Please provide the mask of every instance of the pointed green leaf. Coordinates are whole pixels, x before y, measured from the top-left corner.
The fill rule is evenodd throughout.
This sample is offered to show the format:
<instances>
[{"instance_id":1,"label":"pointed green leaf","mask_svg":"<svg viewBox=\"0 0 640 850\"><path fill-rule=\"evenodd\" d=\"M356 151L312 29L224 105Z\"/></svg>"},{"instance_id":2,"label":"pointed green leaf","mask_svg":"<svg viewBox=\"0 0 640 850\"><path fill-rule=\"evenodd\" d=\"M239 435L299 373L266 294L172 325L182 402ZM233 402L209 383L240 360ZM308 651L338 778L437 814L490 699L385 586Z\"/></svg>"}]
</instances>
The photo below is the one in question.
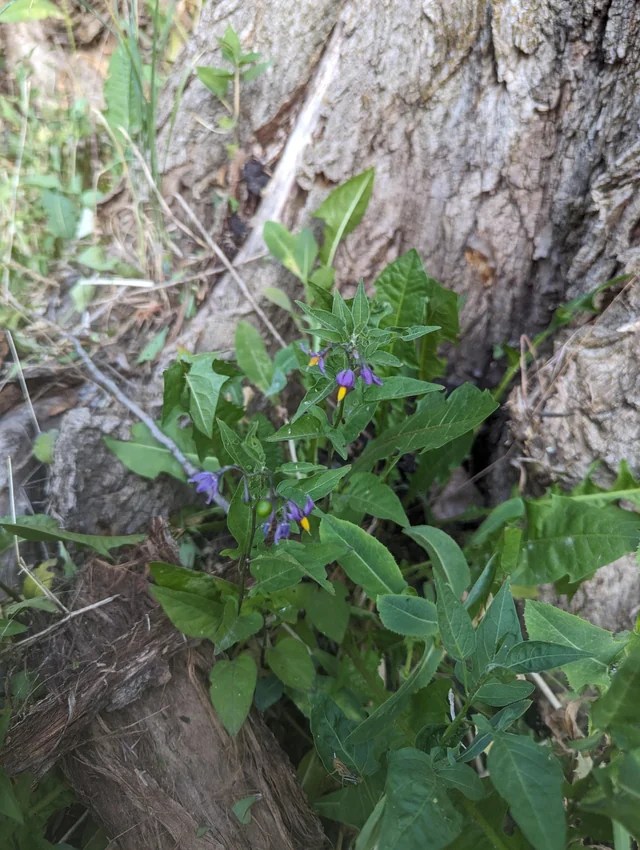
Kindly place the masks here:
<instances>
[{"instance_id":1,"label":"pointed green leaf","mask_svg":"<svg viewBox=\"0 0 640 850\"><path fill-rule=\"evenodd\" d=\"M434 770L429 755L421 751L410 748L390 752L386 786L386 801L382 817L377 850L426 850L439 850L452 842L462 830L463 818L451 802L443 781Z\"/></svg>"},{"instance_id":2,"label":"pointed green leaf","mask_svg":"<svg viewBox=\"0 0 640 850\"><path fill-rule=\"evenodd\" d=\"M230 735L234 736L238 733L250 711L257 679L257 668L254 660L249 654L243 653L231 661L221 660L216 663L211 673L211 680L210 693L212 703L225 728Z\"/></svg>"},{"instance_id":3,"label":"pointed green leaf","mask_svg":"<svg viewBox=\"0 0 640 850\"><path fill-rule=\"evenodd\" d=\"M511 647L505 657L499 663L500 667L516 673L538 672L559 667L589 657L589 653L577 648L540 641L529 641L518 643Z\"/></svg>"},{"instance_id":4,"label":"pointed green leaf","mask_svg":"<svg viewBox=\"0 0 640 850\"><path fill-rule=\"evenodd\" d=\"M307 648L305 644L298 640L288 637L281 640L273 647L267 649L266 654L267 665L284 684L297 690L307 691L312 688L315 677L315 669Z\"/></svg>"},{"instance_id":5,"label":"pointed green leaf","mask_svg":"<svg viewBox=\"0 0 640 850\"><path fill-rule=\"evenodd\" d=\"M404 533L426 550L430 557L433 565L435 574L452 589L455 596L459 598L467 588L470 581L470 571L464 555L457 543L446 533L435 527L423 525L404 529Z\"/></svg>"},{"instance_id":6,"label":"pointed green leaf","mask_svg":"<svg viewBox=\"0 0 640 850\"><path fill-rule=\"evenodd\" d=\"M640 700L640 636L634 635L629 642L628 653L624 658L614 676L610 687L607 692L593 704L591 714L593 723L599 728L604 730L631 724L638 724L638 707Z\"/></svg>"},{"instance_id":7,"label":"pointed green leaf","mask_svg":"<svg viewBox=\"0 0 640 850\"><path fill-rule=\"evenodd\" d=\"M423 639L436 633L438 629L436 607L432 602L420 597L391 594L377 596L377 606L383 625L392 632L403 635Z\"/></svg>"},{"instance_id":8,"label":"pointed green leaf","mask_svg":"<svg viewBox=\"0 0 640 850\"><path fill-rule=\"evenodd\" d=\"M135 545L145 540L145 534L136 534L116 536L83 534L70 531L60 528L56 520L51 517L43 515L17 516L14 523L10 517L0 517L0 528L25 540L54 542L61 541L70 542L89 547L104 556L109 557L111 549Z\"/></svg>"},{"instance_id":9,"label":"pointed green leaf","mask_svg":"<svg viewBox=\"0 0 640 850\"><path fill-rule=\"evenodd\" d=\"M444 647L450 656L461 662L474 652L476 644L475 634L470 616L449 585L444 580L437 580L437 620Z\"/></svg>"},{"instance_id":10,"label":"pointed green leaf","mask_svg":"<svg viewBox=\"0 0 640 850\"><path fill-rule=\"evenodd\" d=\"M253 325L245 321L240 321L236 327L235 344L236 358L239 366L252 383L265 393L273 381L274 368L273 363L267 351L261 334Z\"/></svg>"},{"instance_id":11,"label":"pointed green leaf","mask_svg":"<svg viewBox=\"0 0 640 850\"><path fill-rule=\"evenodd\" d=\"M213 371L212 366L213 355L206 355L193 360L185 380L189 393L189 413L195 427L208 437L212 437L216 410L221 388L228 379L226 375L218 375Z\"/></svg>"},{"instance_id":12,"label":"pointed green leaf","mask_svg":"<svg viewBox=\"0 0 640 850\"><path fill-rule=\"evenodd\" d=\"M610 685L609 667L622 650L624 642L607 631L596 626L581 618L548 604L533 600L527 600L525 606L525 623L530 639L536 641L547 641L573 648L585 650L590 656L574 663L566 665L563 670L572 688L578 692L587 686L605 689Z\"/></svg>"},{"instance_id":13,"label":"pointed green leaf","mask_svg":"<svg viewBox=\"0 0 640 850\"><path fill-rule=\"evenodd\" d=\"M321 262L331 267L340 241L353 230L360 222L367 208L373 187L374 177L374 170L371 168L355 176L332 191L313 215L325 222L324 240L320 253Z\"/></svg>"},{"instance_id":14,"label":"pointed green leaf","mask_svg":"<svg viewBox=\"0 0 640 850\"><path fill-rule=\"evenodd\" d=\"M548 748L527 737L504 733L496 736L488 757L488 767L492 783L498 792L509 804L512 816L536 850L566 850L566 821L563 803L562 787L564 779L560 764Z\"/></svg>"},{"instance_id":15,"label":"pointed green leaf","mask_svg":"<svg viewBox=\"0 0 640 850\"><path fill-rule=\"evenodd\" d=\"M349 522L338 519L330 515L324 515L320 525L320 538L323 542L344 544L343 552L337 557L339 562L351 580L360 585L371 598L375 599L379 594L392 593L400 593L406 587L406 583L392 555L384 545L361 528Z\"/></svg>"}]
</instances>

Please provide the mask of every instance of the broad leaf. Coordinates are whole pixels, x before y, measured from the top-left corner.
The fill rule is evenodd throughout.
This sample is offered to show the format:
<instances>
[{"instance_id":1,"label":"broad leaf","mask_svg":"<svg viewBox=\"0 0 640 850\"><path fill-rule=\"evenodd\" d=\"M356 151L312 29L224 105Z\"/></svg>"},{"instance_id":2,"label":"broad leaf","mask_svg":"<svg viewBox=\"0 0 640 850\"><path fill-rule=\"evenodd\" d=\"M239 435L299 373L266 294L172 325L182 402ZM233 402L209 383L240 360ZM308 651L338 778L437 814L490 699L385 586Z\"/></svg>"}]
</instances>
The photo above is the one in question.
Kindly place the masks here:
<instances>
[{"instance_id":1,"label":"broad leaf","mask_svg":"<svg viewBox=\"0 0 640 850\"><path fill-rule=\"evenodd\" d=\"M459 791L466 797L471 800L481 800L485 795L485 791L481 780L475 770L466 764L458 763L450 764L446 763L433 765L437 774L447 787L454 788Z\"/></svg>"},{"instance_id":2,"label":"broad leaf","mask_svg":"<svg viewBox=\"0 0 640 850\"><path fill-rule=\"evenodd\" d=\"M639 635L634 635L629 642L628 653L620 665L607 692L596 701L592 707L591 717L594 725L601 729L606 730L630 724L638 724L638 706L640 702L640 639Z\"/></svg>"},{"instance_id":3,"label":"broad leaf","mask_svg":"<svg viewBox=\"0 0 640 850\"><path fill-rule=\"evenodd\" d=\"M194 425L197 429L207 436L212 438L216 410L222 385L228 380L228 376L216 374L212 368L213 355L206 355L194 359L185 380L189 393L189 412Z\"/></svg>"},{"instance_id":4,"label":"broad leaf","mask_svg":"<svg viewBox=\"0 0 640 850\"><path fill-rule=\"evenodd\" d=\"M218 661L213 668L210 678L211 683L210 694L213 705L225 728L230 735L235 736L242 726L250 710L257 679L257 669L254 659L247 653L243 653L231 661L223 660Z\"/></svg>"},{"instance_id":5,"label":"broad leaf","mask_svg":"<svg viewBox=\"0 0 640 850\"><path fill-rule=\"evenodd\" d=\"M519 620L511 592L509 583L505 582L496 595L476 631L476 639L477 651L473 661L475 670L479 676L486 668L488 664L504 657L512 646L522 641L522 634Z\"/></svg>"},{"instance_id":6,"label":"broad leaf","mask_svg":"<svg viewBox=\"0 0 640 850\"><path fill-rule=\"evenodd\" d=\"M484 685L476 692L474 701L483 702L489 705L499 707L506 706L523 699L530 695L535 687L530 681L519 680L508 682L488 682Z\"/></svg>"},{"instance_id":7,"label":"broad leaf","mask_svg":"<svg viewBox=\"0 0 640 850\"><path fill-rule=\"evenodd\" d=\"M540 641L529 641L518 643L511 647L503 660L497 662L500 667L516 673L538 672L555 668L589 657L589 653L577 648Z\"/></svg>"},{"instance_id":8,"label":"broad leaf","mask_svg":"<svg viewBox=\"0 0 640 850\"><path fill-rule=\"evenodd\" d=\"M392 632L411 637L423 639L437 633L438 629L436 606L431 602L421 597L391 594L377 596L377 606L383 625Z\"/></svg>"},{"instance_id":9,"label":"broad leaf","mask_svg":"<svg viewBox=\"0 0 640 850\"><path fill-rule=\"evenodd\" d=\"M432 394L422 409L386 430L369 444L354 466L354 470L359 471L370 468L380 459L390 457L396 452L405 453L436 449L475 429L496 409L497 405L488 391L481 391L469 383L457 388L446 400L443 396Z\"/></svg>"},{"instance_id":10,"label":"broad leaf","mask_svg":"<svg viewBox=\"0 0 640 850\"><path fill-rule=\"evenodd\" d=\"M311 731L317 752L327 772L335 773L334 759L339 759L357 778L373 774L378 769L378 763L373 753L372 740L365 741L355 744L347 742L349 735L358 725L357 721L348 719L337 705L327 694L320 693L312 699L311 722Z\"/></svg>"},{"instance_id":11,"label":"broad leaf","mask_svg":"<svg viewBox=\"0 0 640 850\"><path fill-rule=\"evenodd\" d=\"M0 528L25 540L55 542L59 541L70 542L89 547L104 556L108 557L112 549L134 545L142 542L145 538L145 534L136 534L116 536L83 534L70 531L60 528L54 518L44 515L17 516L15 523L10 517L0 517Z\"/></svg>"},{"instance_id":12,"label":"broad leaf","mask_svg":"<svg viewBox=\"0 0 640 850\"><path fill-rule=\"evenodd\" d=\"M144 112L144 99L130 52L124 42L120 41L110 58L108 74L103 89L103 93L106 105L104 116L112 131L118 138L122 139L121 128L134 138L141 126L141 119Z\"/></svg>"},{"instance_id":13,"label":"broad leaf","mask_svg":"<svg viewBox=\"0 0 640 850\"><path fill-rule=\"evenodd\" d=\"M161 605L163 609L175 627L186 635L195 638L206 638L213 642L222 617L223 609L221 604L198 594L176 590L152 584L149 589L151 594Z\"/></svg>"},{"instance_id":14,"label":"broad leaf","mask_svg":"<svg viewBox=\"0 0 640 850\"><path fill-rule=\"evenodd\" d=\"M236 357L238 364L249 380L263 392L267 391L272 383L274 372L273 363L267 352L266 347L261 334L253 325L245 321L240 321L236 327L235 342Z\"/></svg>"},{"instance_id":15,"label":"broad leaf","mask_svg":"<svg viewBox=\"0 0 640 850\"><path fill-rule=\"evenodd\" d=\"M377 850L426 850L439 850L452 842L462 830L463 818L451 803L444 782L434 770L429 755L418 750L407 748L390 753L386 787L386 801L381 821Z\"/></svg>"},{"instance_id":16,"label":"broad leaf","mask_svg":"<svg viewBox=\"0 0 640 850\"><path fill-rule=\"evenodd\" d=\"M355 176L332 191L316 211L314 216L325 221L324 240L320 253L321 262L331 267L338 246L343 238L355 229L361 220L367 208L373 187L374 177L374 170L371 168Z\"/></svg>"},{"instance_id":17,"label":"broad leaf","mask_svg":"<svg viewBox=\"0 0 640 850\"><path fill-rule=\"evenodd\" d=\"M233 73L225 69L208 66L196 66L196 72L199 80L215 95L219 98L225 98L227 94L230 82L233 78Z\"/></svg>"},{"instance_id":18,"label":"broad leaf","mask_svg":"<svg viewBox=\"0 0 640 850\"><path fill-rule=\"evenodd\" d=\"M536 584L555 581L567 575L573 583L592 574L600 567L613 562L624 554L635 551L640 543L640 516L611 505L595 506L566 497L552 495L549 500L527 503L527 518L528 522L526 543L523 549L523 565L514 578L519 584Z\"/></svg>"},{"instance_id":19,"label":"broad leaf","mask_svg":"<svg viewBox=\"0 0 640 850\"><path fill-rule=\"evenodd\" d=\"M72 239L75 235L78 217L78 211L76 205L68 198L59 192L43 190L40 195L41 202L47 216L47 224L49 231L54 237L67 240Z\"/></svg>"},{"instance_id":20,"label":"broad leaf","mask_svg":"<svg viewBox=\"0 0 640 850\"><path fill-rule=\"evenodd\" d=\"M409 676L396 692L374 710L368 718L358 725L348 738L348 742L350 746L369 739L373 739L392 728L395 720L405 709L412 694L416 691L427 686L433 677L442 658L442 652L431 646L427 646L420 661Z\"/></svg>"},{"instance_id":21,"label":"broad leaf","mask_svg":"<svg viewBox=\"0 0 640 850\"><path fill-rule=\"evenodd\" d=\"M352 581L360 585L371 598L375 599L379 594L394 593L401 593L407 585L390 551L380 542L358 526L325 514L320 525L320 538L322 542L341 544L344 550L338 557L338 561Z\"/></svg>"},{"instance_id":22,"label":"broad leaf","mask_svg":"<svg viewBox=\"0 0 640 850\"><path fill-rule=\"evenodd\" d=\"M65 16L62 10L55 4L46 0L5 0L0 7L0 24L4 24L30 22L47 18L51 18L64 19Z\"/></svg>"},{"instance_id":23,"label":"broad leaf","mask_svg":"<svg viewBox=\"0 0 640 850\"><path fill-rule=\"evenodd\" d=\"M346 599L347 589L343 583L333 582L334 593L330 594L323 589L314 587L308 584L304 585L304 604L307 618L317 630L339 644L343 641L349 620L350 614L350 606Z\"/></svg>"},{"instance_id":24,"label":"broad leaf","mask_svg":"<svg viewBox=\"0 0 640 850\"><path fill-rule=\"evenodd\" d=\"M435 527L423 525L404 529L404 533L426 550L430 557L436 574L444 583L448 584L455 596L459 598L467 588L470 581L470 571L464 555L457 543L446 533Z\"/></svg>"},{"instance_id":25,"label":"broad leaf","mask_svg":"<svg viewBox=\"0 0 640 850\"><path fill-rule=\"evenodd\" d=\"M365 513L383 519L389 519L401 526L409 525L402 503L394 491L377 476L372 473L356 473L351 476L345 489L342 493L334 495L333 508L341 517L345 512L352 515L356 514L360 519Z\"/></svg>"},{"instance_id":26,"label":"broad leaf","mask_svg":"<svg viewBox=\"0 0 640 850\"><path fill-rule=\"evenodd\" d=\"M437 580L437 620L444 647L449 654L457 660L462 661L471 655L475 649L476 643L476 638L470 616L449 585L441 580Z\"/></svg>"},{"instance_id":27,"label":"broad leaf","mask_svg":"<svg viewBox=\"0 0 640 850\"><path fill-rule=\"evenodd\" d=\"M564 779L560 764L548 748L526 737L503 733L496 737L488 756L488 768L492 783L500 795L509 803L511 815L536 850L566 850L566 820L563 804L562 787Z\"/></svg>"},{"instance_id":28,"label":"broad leaf","mask_svg":"<svg viewBox=\"0 0 640 850\"><path fill-rule=\"evenodd\" d=\"M281 640L273 647L266 649L266 662L275 675L286 685L297 690L307 691L312 688L315 677L315 669L306 645L297 639L287 637Z\"/></svg>"},{"instance_id":29,"label":"broad leaf","mask_svg":"<svg viewBox=\"0 0 640 850\"><path fill-rule=\"evenodd\" d=\"M609 632L596 626L581 618L548 604L528 599L525 605L525 623L530 639L536 641L547 641L588 652L590 657L566 665L563 670L572 688L578 692L587 686L605 689L610 685L609 667L622 650L624 642L616 638Z\"/></svg>"}]
</instances>

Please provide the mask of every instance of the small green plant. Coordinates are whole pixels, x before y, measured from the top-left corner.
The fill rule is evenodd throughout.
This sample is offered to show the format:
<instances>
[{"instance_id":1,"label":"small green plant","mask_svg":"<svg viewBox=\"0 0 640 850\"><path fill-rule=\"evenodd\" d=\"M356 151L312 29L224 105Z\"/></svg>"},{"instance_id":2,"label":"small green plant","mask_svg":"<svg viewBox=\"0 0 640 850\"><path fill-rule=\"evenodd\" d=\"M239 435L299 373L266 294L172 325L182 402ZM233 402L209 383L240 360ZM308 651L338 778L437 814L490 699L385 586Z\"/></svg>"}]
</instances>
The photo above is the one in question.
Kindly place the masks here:
<instances>
[{"instance_id":1,"label":"small green plant","mask_svg":"<svg viewBox=\"0 0 640 850\"><path fill-rule=\"evenodd\" d=\"M604 492L589 480L571 494L550 493L538 500L516 497L495 508L473 532L457 540L431 523L425 491L465 459L478 428L498 407L491 394L466 383L449 394L431 380L443 371L437 349L458 335L458 297L427 275L418 254L411 250L383 269L368 291L361 281L349 299L335 290L333 261L341 241L362 219L374 182L369 170L332 192L316 213L324 225L318 242L310 229L295 235L273 222L265 227L265 239L275 257L304 284L306 299L292 304L282 291L269 292L271 299L291 312L304 337L270 355L259 331L247 321L237 325L235 361L223 361L214 354L183 354L165 371L161 443L149 425L136 424L130 441L106 440L119 460L149 479L163 473L192 482L207 504L183 512L181 544L185 565L151 563L152 592L178 630L213 642L217 659L211 673L211 700L229 734L237 735L253 706L264 712L293 703L308 722L310 746L298 769L304 787L321 816L340 825L340 844L360 850L424 850L479 848L553 850L596 845L630 849L630 835L640 836L637 802L640 750L636 713L640 686L640 639L636 633L615 635L536 599L536 586L547 581L573 587L640 543L640 517L620 504L640 504L640 485L624 466L613 490ZM573 733L562 736L534 724L536 687L578 707ZM14 534L107 547L125 542L118 538L81 539L39 517L0 523ZM235 581L214 574L199 554L198 541L228 533L234 542L218 554L235 568ZM520 616L513 596L523 599Z\"/></svg>"},{"instance_id":2,"label":"small green plant","mask_svg":"<svg viewBox=\"0 0 640 850\"><path fill-rule=\"evenodd\" d=\"M230 157L238 147L238 138L236 133L241 107L241 86L257 78L268 68L270 63L264 61L258 52L243 52L239 37L230 24L222 37L217 39L224 60L230 65L231 69L209 66L197 66L196 71L198 78L215 96L224 108L227 114L218 119L218 131L225 134L234 133L234 143L228 147Z\"/></svg>"}]
</instances>

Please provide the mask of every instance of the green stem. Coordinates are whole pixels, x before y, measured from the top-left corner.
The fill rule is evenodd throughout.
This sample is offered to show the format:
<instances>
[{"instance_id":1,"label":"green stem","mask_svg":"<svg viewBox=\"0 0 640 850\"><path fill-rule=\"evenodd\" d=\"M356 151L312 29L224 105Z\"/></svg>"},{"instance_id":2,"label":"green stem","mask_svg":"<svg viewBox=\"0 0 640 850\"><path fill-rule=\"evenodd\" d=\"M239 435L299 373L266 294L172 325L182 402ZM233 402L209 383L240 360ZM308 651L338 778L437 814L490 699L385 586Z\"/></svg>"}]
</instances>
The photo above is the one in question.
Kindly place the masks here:
<instances>
[{"instance_id":1,"label":"green stem","mask_svg":"<svg viewBox=\"0 0 640 850\"><path fill-rule=\"evenodd\" d=\"M246 552L242 555L239 563L240 579L240 589L238 601L238 615L240 615L243 601L245 594L247 573L248 573L257 525L256 505L252 503L251 510L251 530Z\"/></svg>"}]
</instances>

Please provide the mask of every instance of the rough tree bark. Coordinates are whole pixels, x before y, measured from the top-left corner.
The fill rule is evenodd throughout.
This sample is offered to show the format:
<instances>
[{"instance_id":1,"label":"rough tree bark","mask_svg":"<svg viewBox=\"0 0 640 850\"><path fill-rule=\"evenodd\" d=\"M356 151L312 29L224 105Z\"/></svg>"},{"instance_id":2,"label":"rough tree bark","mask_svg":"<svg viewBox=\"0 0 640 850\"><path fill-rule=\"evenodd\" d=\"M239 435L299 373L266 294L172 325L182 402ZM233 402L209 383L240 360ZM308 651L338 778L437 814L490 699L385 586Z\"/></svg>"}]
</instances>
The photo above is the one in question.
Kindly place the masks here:
<instances>
[{"instance_id":1,"label":"rough tree bark","mask_svg":"<svg viewBox=\"0 0 640 850\"><path fill-rule=\"evenodd\" d=\"M367 217L339 254L339 280L349 284L361 276L370 282L383 265L410 247L418 248L430 273L466 297L463 340L452 361L455 378L492 382L500 371L492 359L493 345L542 328L560 301L592 288L615 274L635 270L640 250L640 193L634 194L640 163L637 129L640 118L640 6L632 0L475 0L422 0L300 0L295 5L279 0L223 0L206 4L199 24L167 87L159 138L165 197L180 191L207 224L213 220L211 194L227 156L224 139L210 132L218 114L215 100L190 72L196 64L219 64L214 41L231 22L247 47L274 61L269 71L243 91L240 135L243 152L271 165L274 173L237 262L262 253L261 224L274 217L293 227L306 222L329 188L367 167L376 167L376 185ZM253 311L231 276L221 277L178 343L215 351L229 348L237 318ZM139 794L129 780L139 766L96 751L96 736L64 760L70 776L99 803L100 781L108 784L110 794ZM63 521L99 531L95 498L91 515L83 510L83 483L92 484L86 473L69 476L68 459L56 450L51 500ZM128 531L136 524L124 509L150 488L141 481L119 501L123 482L116 474L103 485L102 495L109 500L109 518L126 517ZM267 284L293 285L274 264L266 260L247 266L243 276L257 299ZM157 688L128 706L121 725L139 723L163 698ZM154 492L137 518L140 522L175 503L176 495ZM78 445L78 438L64 444L65 430L81 426L77 413L62 420L60 446ZM615 373L622 348L604 362L605 375ZM184 665L165 669L178 685L184 684ZM115 828L118 816L103 800L101 814ZM80 465L95 463L96 453L76 451ZM640 467L636 440L626 458ZM151 739L145 745L150 764L158 756ZM546 450L558 437L546 432L540 439ZM152 820L162 797L159 793L147 811ZM176 833L165 829L162 840L176 843ZM603 446L585 443L586 457ZM140 815L129 811L129 826ZM174 714L172 729L183 728ZM160 788L167 777L153 778ZM211 740L205 753L216 753Z\"/></svg>"},{"instance_id":2,"label":"rough tree bark","mask_svg":"<svg viewBox=\"0 0 640 850\"><path fill-rule=\"evenodd\" d=\"M263 251L260 235L263 220L276 217L288 224L304 223L329 188L371 165L376 167L376 185L365 223L350 236L340 258L340 280L372 279L384 263L410 247L418 248L430 273L465 296L465 331L453 365L458 376L492 380L492 346L544 327L557 303L630 268L638 258L640 202L633 192L640 164L637 128L640 117L640 8L631 0L466 0L453 4L435 0L303 0L299 3L225 0L208 4L168 90L160 143L167 190L180 187L209 219L211 187L226 156L223 139L209 131L220 107L193 75L178 96L179 83L194 64L217 64L215 37L231 22L246 45L274 61L271 69L243 92L241 134L244 150L276 165L274 175L239 260ZM184 339L215 350L229 346L237 315L251 309L231 278L217 283ZM273 266L251 267L250 282L256 293L273 280ZM173 123L174 94L180 103Z\"/></svg>"}]
</instances>

